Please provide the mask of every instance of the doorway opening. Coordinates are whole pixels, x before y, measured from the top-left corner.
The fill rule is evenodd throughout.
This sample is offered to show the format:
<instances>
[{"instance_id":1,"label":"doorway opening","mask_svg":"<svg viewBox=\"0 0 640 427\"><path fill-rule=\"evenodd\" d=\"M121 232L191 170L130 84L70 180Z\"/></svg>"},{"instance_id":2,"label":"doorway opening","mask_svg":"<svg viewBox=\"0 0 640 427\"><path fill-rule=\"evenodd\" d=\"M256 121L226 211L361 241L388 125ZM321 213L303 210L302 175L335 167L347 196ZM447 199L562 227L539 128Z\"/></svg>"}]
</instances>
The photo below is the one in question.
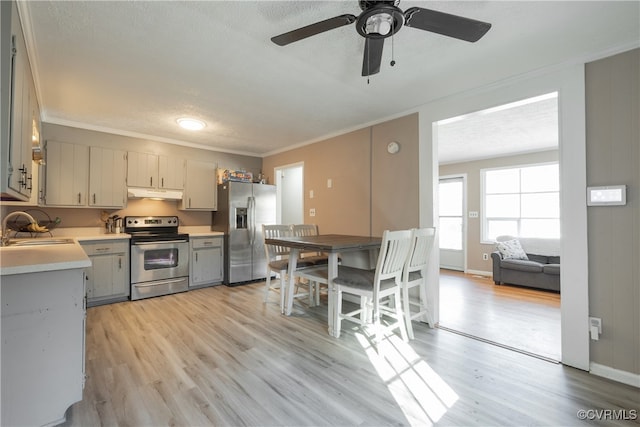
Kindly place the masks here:
<instances>
[{"instance_id":1,"label":"doorway opening","mask_svg":"<svg viewBox=\"0 0 640 427\"><path fill-rule=\"evenodd\" d=\"M276 167L274 171L277 198L276 219L278 224L300 224L304 223L304 163L296 163L288 165Z\"/></svg>"},{"instance_id":2,"label":"doorway opening","mask_svg":"<svg viewBox=\"0 0 640 427\"><path fill-rule=\"evenodd\" d=\"M546 216L549 212L555 212L559 205L559 188L552 197L538 190L530 194L520 186L509 193L487 196L485 170L516 169L534 164L559 162L558 100L557 91L436 122L434 128L437 135L440 176L439 187L440 269L440 326L446 329L549 360L561 361L561 316L560 293L512 284L495 284L493 280L493 266L491 253L495 251L495 236L489 237L490 226L497 224L516 224L508 230L512 236L519 239L529 237L523 224L541 224L551 222ZM553 244L559 252L559 225ZM553 200L554 206L540 206ZM559 177L555 176L555 185L559 187ZM502 201L510 201L508 207Z\"/></svg>"}]
</instances>

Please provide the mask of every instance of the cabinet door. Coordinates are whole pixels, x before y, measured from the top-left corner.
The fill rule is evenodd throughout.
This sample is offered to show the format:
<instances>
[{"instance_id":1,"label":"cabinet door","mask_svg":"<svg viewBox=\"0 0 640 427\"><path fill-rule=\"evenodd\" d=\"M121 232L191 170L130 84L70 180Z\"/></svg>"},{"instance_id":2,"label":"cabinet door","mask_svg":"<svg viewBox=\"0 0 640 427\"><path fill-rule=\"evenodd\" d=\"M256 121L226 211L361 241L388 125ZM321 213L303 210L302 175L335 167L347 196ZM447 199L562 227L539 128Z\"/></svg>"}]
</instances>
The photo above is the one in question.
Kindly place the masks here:
<instances>
[{"instance_id":1,"label":"cabinet door","mask_svg":"<svg viewBox=\"0 0 640 427\"><path fill-rule=\"evenodd\" d=\"M129 151L127 154L127 185L131 187L156 188L158 185L158 156L154 154L133 152Z\"/></svg>"},{"instance_id":2,"label":"cabinet door","mask_svg":"<svg viewBox=\"0 0 640 427\"><path fill-rule=\"evenodd\" d=\"M222 246L216 246L216 247L197 249L193 251L192 258L193 265L191 285L198 285L210 283L218 283L223 280L222 267Z\"/></svg>"},{"instance_id":3,"label":"cabinet door","mask_svg":"<svg viewBox=\"0 0 640 427\"><path fill-rule=\"evenodd\" d=\"M89 171L89 147L75 144L48 141L46 145L46 167L45 190L45 205L50 206L86 206L87 202L88 181Z\"/></svg>"},{"instance_id":4,"label":"cabinet door","mask_svg":"<svg viewBox=\"0 0 640 427\"><path fill-rule=\"evenodd\" d=\"M26 135L23 135L24 128L23 124L24 120L25 103L28 109L28 88L26 76L27 64L27 59L25 46L17 13L12 14L12 30L11 43L12 47L11 70L11 102L10 111L11 117L10 130L9 155L8 160L10 165L9 170L9 188L20 194L23 194L23 190L26 185L26 160L23 148Z\"/></svg>"},{"instance_id":5,"label":"cabinet door","mask_svg":"<svg viewBox=\"0 0 640 427\"><path fill-rule=\"evenodd\" d=\"M187 210L207 210L211 211L217 209L217 192L216 171L217 165L212 162L207 162L191 160L186 160L185 183L185 188L181 208Z\"/></svg>"},{"instance_id":6,"label":"cabinet door","mask_svg":"<svg viewBox=\"0 0 640 427\"><path fill-rule=\"evenodd\" d=\"M89 195L89 205L93 206L123 208L126 202L125 177L125 153L124 151L95 147L90 147L90 156Z\"/></svg>"},{"instance_id":7,"label":"cabinet door","mask_svg":"<svg viewBox=\"0 0 640 427\"><path fill-rule=\"evenodd\" d=\"M158 157L158 188L163 189L169 189L182 190L184 187L184 168L185 163L184 159L162 155Z\"/></svg>"},{"instance_id":8,"label":"cabinet door","mask_svg":"<svg viewBox=\"0 0 640 427\"><path fill-rule=\"evenodd\" d=\"M107 241L83 242L81 244L83 249L92 261L92 266L86 269L87 298L90 306L102 301L119 300L125 299L130 293L129 260L129 242L125 240L109 240Z\"/></svg>"}]
</instances>

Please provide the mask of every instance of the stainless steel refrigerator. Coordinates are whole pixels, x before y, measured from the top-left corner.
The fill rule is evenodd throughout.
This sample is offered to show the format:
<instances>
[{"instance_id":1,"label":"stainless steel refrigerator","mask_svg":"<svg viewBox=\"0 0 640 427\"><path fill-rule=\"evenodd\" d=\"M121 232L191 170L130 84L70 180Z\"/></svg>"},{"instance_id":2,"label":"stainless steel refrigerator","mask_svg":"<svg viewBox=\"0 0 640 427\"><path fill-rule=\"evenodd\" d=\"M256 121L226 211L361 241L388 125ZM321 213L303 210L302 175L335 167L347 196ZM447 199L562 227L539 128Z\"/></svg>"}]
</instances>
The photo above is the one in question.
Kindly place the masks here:
<instances>
[{"instance_id":1,"label":"stainless steel refrigerator","mask_svg":"<svg viewBox=\"0 0 640 427\"><path fill-rule=\"evenodd\" d=\"M262 233L262 224L276 224L276 187L272 185L237 182L229 182L218 185L218 200L217 211L213 212L212 225L212 231L225 232L225 285L236 285L265 278L266 274L264 241Z\"/></svg>"}]
</instances>

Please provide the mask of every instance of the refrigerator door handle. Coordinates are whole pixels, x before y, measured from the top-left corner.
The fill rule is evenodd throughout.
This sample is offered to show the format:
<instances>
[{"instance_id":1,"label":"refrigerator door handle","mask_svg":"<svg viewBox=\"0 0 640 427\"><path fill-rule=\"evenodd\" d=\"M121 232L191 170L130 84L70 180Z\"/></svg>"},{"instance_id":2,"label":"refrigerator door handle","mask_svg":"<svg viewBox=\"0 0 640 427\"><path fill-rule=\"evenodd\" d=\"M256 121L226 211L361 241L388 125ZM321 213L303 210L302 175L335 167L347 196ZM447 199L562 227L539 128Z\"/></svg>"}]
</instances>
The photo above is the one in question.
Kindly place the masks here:
<instances>
[{"instance_id":1,"label":"refrigerator door handle","mask_svg":"<svg viewBox=\"0 0 640 427\"><path fill-rule=\"evenodd\" d=\"M248 224L250 239L250 243L252 247L255 243L255 197L251 196L250 195L249 200Z\"/></svg>"}]
</instances>

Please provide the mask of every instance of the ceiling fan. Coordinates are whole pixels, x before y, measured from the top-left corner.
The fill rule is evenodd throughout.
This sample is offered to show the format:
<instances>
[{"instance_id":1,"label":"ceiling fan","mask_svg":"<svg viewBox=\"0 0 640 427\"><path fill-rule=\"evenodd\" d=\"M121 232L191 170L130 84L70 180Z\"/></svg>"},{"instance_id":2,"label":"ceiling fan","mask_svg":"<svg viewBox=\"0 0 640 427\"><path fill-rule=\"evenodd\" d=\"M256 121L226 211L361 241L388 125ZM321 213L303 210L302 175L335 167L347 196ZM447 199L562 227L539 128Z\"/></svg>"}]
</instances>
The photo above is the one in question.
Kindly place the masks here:
<instances>
[{"instance_id":1,"label":"ceiling fan","mask_svg":"<svg viewBox=\"0 0 640 427\"><path fill-rule=\"evenodd\" d=\"M380 72L384 39L395 34L404 26L432 32L462 40L474 42L482 38L492 26L488 23L433 10L416 7L412 7L403 12L398 6L401 0L381 1L359 0L359 5L363 12L358 16L350 14L345 14L302 27L271 38L274 43L280 46L284 46L303 39L356 22L356 30L365 40L362 76L368 76ZM390 65L395 65L393 60Z\"/></svg>"}]
</instances>

